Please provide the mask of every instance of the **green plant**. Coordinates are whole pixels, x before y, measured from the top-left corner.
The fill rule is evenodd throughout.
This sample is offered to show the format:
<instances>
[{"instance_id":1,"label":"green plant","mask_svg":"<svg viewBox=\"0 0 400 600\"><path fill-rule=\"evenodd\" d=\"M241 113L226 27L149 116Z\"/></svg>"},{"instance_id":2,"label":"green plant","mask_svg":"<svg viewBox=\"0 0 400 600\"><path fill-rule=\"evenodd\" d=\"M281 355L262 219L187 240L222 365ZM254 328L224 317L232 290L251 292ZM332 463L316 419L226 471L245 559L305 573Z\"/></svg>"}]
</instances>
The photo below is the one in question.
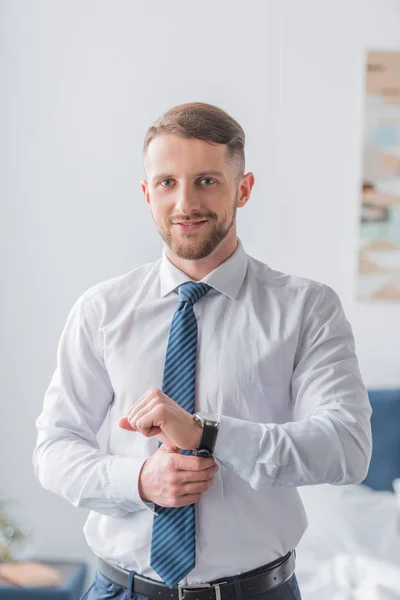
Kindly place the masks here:
<instances>
[{"instance_id":1,"label":"green plant","mask_svg":"<svg viewBox=\"0 0 400 600\"><path fill-rule=\"evenodd\" d=\"M19 526L8 516L4 507L9 503L0 499L0 561L13 561L15 550L23 544L29 532L28 528Z\"/></svg>"}]
</instances>

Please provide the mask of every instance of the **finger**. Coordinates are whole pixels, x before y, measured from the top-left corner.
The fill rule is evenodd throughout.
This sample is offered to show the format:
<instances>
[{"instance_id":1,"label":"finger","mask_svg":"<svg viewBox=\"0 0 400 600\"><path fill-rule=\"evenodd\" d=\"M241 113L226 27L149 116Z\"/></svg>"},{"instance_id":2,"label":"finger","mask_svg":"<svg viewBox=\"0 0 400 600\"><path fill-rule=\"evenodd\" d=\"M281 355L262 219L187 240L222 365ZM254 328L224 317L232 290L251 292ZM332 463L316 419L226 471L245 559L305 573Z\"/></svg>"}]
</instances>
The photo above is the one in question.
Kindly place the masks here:
<instances>
[{"instance_id":1,"label":"finger","mask_svg":"<svg viewBox=\"0 0 400 600\"><path fill-rule=\"evenodd\" d=\"M186 472L180 477L179 483L183 485L191 483L198 483L214 479L217 471L211 468L210 469L199 471Z\"/></svg>"},{"instance_id":2,"label":"finger","mask_svg":"<svg viewBox=\"0 0 400 600\"><path fill-rule=\"evenodd\" d=\"M192 494L190 495L186 495L181 497L181 499L176 501L173 506L174 507L180 507L196 503L201 500L202 494Z\"/></svg>"},{"instance_id":3,"label":"finger","mask_svg":"<svg viewBox=\"0 0 400 600\"><path fill-rule=\"evenodd\" d=\"M207 458L199 457L188 455L181 455L181 458L177 461L176 465L178 470L185 470L196 471L206 469L216 464L214 458Z\"/></svg>"},{"instance_id":4,"label":"finger","mask_svg":"<svg viewBox=\"0 0 400 600\"><path fill-rule=\"evenodd\" d=\"M119 423L119 427L120 427L127 430L134 431L136 432L138 430L131 426L126 417L124 417L120 419Z\"/></svg>"},{"instance_id":5,"label":"finger","mask_svg":"<svg viewBox=\"0 0 400 600\"><path fill-rule=\"evenodd\" d=\"M143 409L143 414L141 413L138 418L137 417L133 426L137 428L144 436L148 437L155 428L158 435L161 431L159 418L157 416L157 408L151 409L153 410L148 411L148 409Z\"/></svg>"},{"instance_id":6,"label":"finger","mask_svg":"<svg viewBox=\"0 0 400 600\"><path fill-rule=\"evenodd\" d=\"M133 411L131 415L128 414L127 418L131 425L139 430L138 424L139 420L149 414L154 408L155 404L152 399L150 400L140 408L135 406L135 410ZM150 419L146 419L143 423L148 423ZM158 422L153 424L158 425Z\"/></svg>"},{"instance_id":7,"label":"finger","mask_svg":"<svg viewBox=\"0 0 400 600\"><path fill-rule=\"evenodd\" d=\"M159 436L163 433L162 432L161 428L155 426L150 430L152 431L148 432L147 437Z\"/></svg>"},{"instance_id":8,"label":"finger","mask_svg":"<svg viewBox=\"0 0 400 600\"><path fill-rule=\"evenodd\" d=\"M131 426L127 418L123 417L124 418L121 418L119 422L119 426L124 429L132 431L139 432L139 430ZM158 435L161 433L161 429L156 427L154 427L147 435L147 437L150 437Z\"/></svg>"},{"instance_id":9,"label":"finger","mask_svg":"<svg viewBox=\"0 0 400 600\"><path fill-rule=\"evenodd\" d=\"M157 398L155 395L155 390L150 390L140 399L132 406L128 413L127 417L130 422L136 421L144 414L148 412L158 405ZM132 425L135 426L135 424Z\"/></svg>"},{"instance_id":10,"label":"finger","mask_svg":"<svg viewBox=\"0 0 400 600\"><path fill-rule=\"evenodd\" d=\"M129 420L136 412L136 411L140 409L147 404L148 401L147 396L154 390L149 390L139 398L130 408L128 412L127 417Z\"/></svg>"},{"instance_id":11,"label":"finger","mask_svg":"<svg viewBox=\"0 0 400 600\"><path fill-rule=\"evenodd\" d=\"M182 487L182 496L185 496L189 494L201 494L211 487L213 480L206 480L208 481L204 481L194 482L188 483Z\"/></svg>"}]
</instances>

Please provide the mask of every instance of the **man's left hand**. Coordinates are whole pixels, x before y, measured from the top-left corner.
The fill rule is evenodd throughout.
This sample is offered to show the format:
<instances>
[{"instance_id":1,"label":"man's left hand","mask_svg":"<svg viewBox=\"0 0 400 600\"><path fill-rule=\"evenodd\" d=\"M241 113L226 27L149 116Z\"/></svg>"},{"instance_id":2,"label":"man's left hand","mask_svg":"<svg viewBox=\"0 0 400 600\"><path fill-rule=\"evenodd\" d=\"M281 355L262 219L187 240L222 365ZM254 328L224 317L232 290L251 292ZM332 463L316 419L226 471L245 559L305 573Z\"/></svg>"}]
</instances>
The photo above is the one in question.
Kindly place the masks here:
<instances>
[{"instance_id":1,"label":"man's left hand","mask_svg":"<svg viewBox=\"0 0 400 600\"><path fill-rule=\"evenodd\" d=\"M142 433L146 437L151 437L156 436L159 441L169 446L192 450L198 447L202 434L202 428L193 420L193 416L184 409L160 390L156 388L152 388L147 392L129 409L127 417L123 417L118 424L121 428Z\"/></svg>"}]
</instances>

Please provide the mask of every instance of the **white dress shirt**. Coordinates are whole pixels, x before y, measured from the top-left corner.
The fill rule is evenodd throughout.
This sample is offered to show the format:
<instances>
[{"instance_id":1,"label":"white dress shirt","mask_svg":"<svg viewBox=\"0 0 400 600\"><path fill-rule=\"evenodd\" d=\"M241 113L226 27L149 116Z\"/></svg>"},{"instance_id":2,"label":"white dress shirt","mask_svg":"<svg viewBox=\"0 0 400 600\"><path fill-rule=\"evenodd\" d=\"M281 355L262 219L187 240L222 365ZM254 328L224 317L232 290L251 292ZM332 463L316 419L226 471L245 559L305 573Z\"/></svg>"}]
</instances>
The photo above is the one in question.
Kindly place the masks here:
<instances>
[{"instance_id":1,"label":"white dress shirt","mask_svg":"<svg viewBox=\"0 0 400 600\"><path fill-rule=\"evenodd\" d=\"M367 474L371 453L370 404L359 370L352 331L337 294L329 287L319 282L279 272L247 254L239 237L238 245L231 257L201 280L213 288L193 306L198 322L198 338L195 410L217 413L221 420L214 455L219 467L213 484L196 505L196 566L180 583L198 583L245 572L277 559L296 547L306 529L307 520L297 486L327 483L338 485L361 482ZM57 352L57 365L45 395L43 410L37 419L38 438L33 457L35 474L43 487L60 495L76 506L91 509L83 529L88 545L97 556L160 582L160 576L149 566L153 517L152 504L143 502L138 493L138 474L145 460L157 450L157 439L121 429L118 424L133 403L152 387L162 389L163 370L172 318L180 302L177 287L191 279L171 263L164 250L161 258L88 288L74 303L61 335ZM100 451L96 434L108 414L109 424L107 452Z\"/></svg>"}]
</instances>

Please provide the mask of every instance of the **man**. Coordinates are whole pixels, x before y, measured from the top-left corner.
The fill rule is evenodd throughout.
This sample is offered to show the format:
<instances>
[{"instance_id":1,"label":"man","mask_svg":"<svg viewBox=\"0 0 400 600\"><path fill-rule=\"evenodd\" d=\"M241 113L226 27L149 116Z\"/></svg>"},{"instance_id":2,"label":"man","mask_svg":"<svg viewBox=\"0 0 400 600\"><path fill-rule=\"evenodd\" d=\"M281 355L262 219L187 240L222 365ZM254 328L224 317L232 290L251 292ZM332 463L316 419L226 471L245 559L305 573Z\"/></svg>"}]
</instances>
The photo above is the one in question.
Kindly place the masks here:
<instances>
[{"instance_id":1,"label":"man","mask_svg":"<svg viewBox=\"0 0 400 600\"><path fill-rule=\"evenodd\" d=\"M236 211L247 203L254 183L254 174L244 172L244 132L238 123L218 107L202 103L190 103L171 108L148 130L143 147L146 178L141 187L164 245L162 258L89 288L74 303L59 342L57 368L47 390L41 415L37 418L38 439L34 454L35 474L43 486L69 500L74 505L91 509L83 530L88 544L99 559L95 579L83 598L152 598L162 600L240 600L257 596L259 600L301 598L295 574L295 549L308 524L297 486L325 483L341 485L363 481L371 456L370 404L359 370L352 331L337 294L325 284L277 271L247 254L236 232ZM109 413L109 440L106 454L101 452L95 435Z\"/></svg>"}]
</instances>

